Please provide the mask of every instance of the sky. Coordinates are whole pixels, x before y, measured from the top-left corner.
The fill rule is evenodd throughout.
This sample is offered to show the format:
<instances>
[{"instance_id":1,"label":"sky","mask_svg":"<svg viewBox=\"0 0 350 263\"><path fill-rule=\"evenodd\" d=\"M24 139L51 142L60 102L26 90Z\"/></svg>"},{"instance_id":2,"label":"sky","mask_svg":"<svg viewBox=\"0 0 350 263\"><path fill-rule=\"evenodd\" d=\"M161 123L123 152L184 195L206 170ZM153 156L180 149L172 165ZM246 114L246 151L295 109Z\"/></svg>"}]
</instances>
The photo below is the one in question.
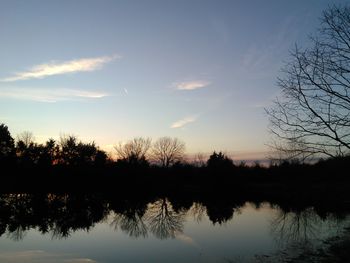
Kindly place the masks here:
<instances>
[{"instance_id":1,"label":"sky","mask_svg":"<svg viewBox=\"0 0 350 263\"><path fill-rule=\"evenodd\" d=\"M156 139L163 136L177 137L185 142L188 154L223 151L238 159L258 159L267 154L270 137L268 130L268 119L264 111L280 93L276 83L282 67L290 57L290 52L296 44L306 46L310 35L319 27L321 14L330 5L342 3L346 1L304 0L285 1L281 0L242 0L222 1L189 0L155 1L151 0L99 1L10 1L0 0L0 123L5 123L14 137L24 131L32 132L37 142L41 143L50 138L56 139L65 134L75 135L84 142L95 141L97 145L109 152L113 150L113 145L140 136Z\"/></svg>"}]
</instances>

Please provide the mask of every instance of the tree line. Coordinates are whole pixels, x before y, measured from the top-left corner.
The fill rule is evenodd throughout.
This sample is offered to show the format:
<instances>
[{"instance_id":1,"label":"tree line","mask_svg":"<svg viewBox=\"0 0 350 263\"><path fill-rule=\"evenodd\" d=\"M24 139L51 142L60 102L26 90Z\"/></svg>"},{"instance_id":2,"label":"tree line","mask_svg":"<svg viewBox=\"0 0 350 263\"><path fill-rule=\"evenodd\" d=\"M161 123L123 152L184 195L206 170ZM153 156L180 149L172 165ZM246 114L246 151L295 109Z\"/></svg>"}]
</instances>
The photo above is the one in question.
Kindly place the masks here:
<instances>
[{"instance_id":1,"label":"tree line","mask_svg":"<svg viewBox=\"0 0 350 263\"><path fill-rule=\"evenodd\" d=\"M93 142L86 143L81 141L74 135L62 135L58 141L49 138L44 144L36 143L32 132L23 132L17 136L16 141L11 135L8 128L5 124L0 124L0 164L5 165L16 165L22 167L33 167L31 166L45 167L59 165L80 167L92 165L100 167L106 166L115 163L123 167L145 168L151 165L167 168L186 164L185 151L185 143L178 138L164 137L159 138L153 144L150 138L137 137L124 143L121 142L114 146L117 157L115 162L105 151L101 149ZM217 153L215 152L206 160L200 155L193 164L198 166L223 167L234 167L233 160L221 152Z\"/></svg>"}]
</instances>

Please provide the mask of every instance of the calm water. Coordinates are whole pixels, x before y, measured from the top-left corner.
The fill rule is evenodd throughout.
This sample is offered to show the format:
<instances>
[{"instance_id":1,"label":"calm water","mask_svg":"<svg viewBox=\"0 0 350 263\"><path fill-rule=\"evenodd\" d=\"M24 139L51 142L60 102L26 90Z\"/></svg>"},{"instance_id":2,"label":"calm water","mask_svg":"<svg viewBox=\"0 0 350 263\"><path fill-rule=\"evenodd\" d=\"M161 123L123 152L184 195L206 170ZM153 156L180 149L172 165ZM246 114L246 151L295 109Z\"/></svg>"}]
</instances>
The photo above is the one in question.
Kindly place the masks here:
<instances>
[{"instance_id":1,"label":"calm water","mask_svg":"<svg viewBox=\"0 0 350 263\"><path fill-rule=\"evenodd\" d=\"M266 202L260 203L242 202L238 205L229 204L225 205L213 202L202 203L192 202L172 202L165 198L150 200L114 200L98 197L89 198L64 195L47 195L43 196L23 195L1 195L0 200L0 262L38 262L87 263L96 262L100 263L119 262L258 262L285 249L290 252L302 247L319 245L322 239L335 235L350 223L347 214L341 216L328 213L322 215L313 208L300 209L292 212Z\"/></svg>"}]
</instances>

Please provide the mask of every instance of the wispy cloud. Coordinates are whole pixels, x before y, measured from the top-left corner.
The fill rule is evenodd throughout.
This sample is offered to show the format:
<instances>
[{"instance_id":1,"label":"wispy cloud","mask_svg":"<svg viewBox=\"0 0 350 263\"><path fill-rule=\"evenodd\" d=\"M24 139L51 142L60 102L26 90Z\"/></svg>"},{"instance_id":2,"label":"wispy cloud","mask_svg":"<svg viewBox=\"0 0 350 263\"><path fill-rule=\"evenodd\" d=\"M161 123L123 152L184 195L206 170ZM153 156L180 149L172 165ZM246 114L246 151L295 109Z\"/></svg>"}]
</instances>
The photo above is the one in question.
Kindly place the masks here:
<instances>
[{"instance_id":1,"label":"wispy cloud","mask_svg":"<svg viewBox=\"0 0 350 263\"><path fill-rule=\"evenodd\" d=\"M109 95L103 92L92 91L88 91L76 89L53 89L31 88L0 88L0 98L7 98L16 99L37 101L44 102L55 102L68 100L87 99L96 99L103 98Z\"/></svg>"},{"instance_id":2,"label":"wispy cloud","mask_svg":"<svg viewBox=\"0 0 350 263\"><path fill-rule=\"evenodd\" d=\"M20 80L35 79L39 79L44 78L49 76L65 74L79 72L83 72L92 71L100 69L103 65L116 59L121 58L119 55L114 55L112 56L107 56L92 58L85 58L67 61L61 62L54 61L47 63L36 65L30 68L26 71L16 73L12 76L3 79L0 81L7 82L11 82Z\"/></svg>"},{"instance_id":3,"label":"wispy cloud","mask_svg":"<svg viewBox=\"0 0 350 263\"><path fill-rule=\"evenodd\" d=\"M181 128L188 124L196 121L197 119L197 117L195 116L189 116L187 117L186 117L173 123L171 126L171 128Z\"/></svg>"},{"instance_id":4,"label":"wispy cloud","mask_svg":"<svg viewBox=\"0 0 350 263\"><path fill-rule=\"evenodd\" d=\"M246 72L250 77L255 76L275 76L281 66L281 60L280 58L285 56L289 49L292 48L291 43L295 43L293 39L296 39L299 31L298 28L302 28L303 21L299 20L292 16L286 16L281 22L274 33L263 41L255 43L248 47L245 53L243 53L240 68Z\"/></svg>"},{"instance_id":5,"label":"wispy cloud","mask_svg":"<svg viewBox=\"0 0 350 263\"><path fill-rule=\"evenodd\" d=\"M206 86L210 85L210 82L201 80L196 80L194 81L180 82L172 84L179 90L194 90L206 87Z\"/></svg>"}]
</instances>

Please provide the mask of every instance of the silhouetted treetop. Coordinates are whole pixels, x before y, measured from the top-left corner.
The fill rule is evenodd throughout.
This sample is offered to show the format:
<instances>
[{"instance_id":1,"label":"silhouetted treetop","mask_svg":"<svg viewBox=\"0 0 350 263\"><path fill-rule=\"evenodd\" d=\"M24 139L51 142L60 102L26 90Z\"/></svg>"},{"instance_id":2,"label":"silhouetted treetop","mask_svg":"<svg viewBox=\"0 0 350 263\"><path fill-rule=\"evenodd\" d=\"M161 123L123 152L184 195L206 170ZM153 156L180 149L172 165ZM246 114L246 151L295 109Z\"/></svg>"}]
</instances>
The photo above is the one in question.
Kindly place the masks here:
<instances>
[{"instance_id":1,"label":"silhouetted treetop","mask_svg":"<svg viewBox=\"0 0 350 263\"><path fill-rule=\"evenodd\" d=\"M117 153L118 159L122 160L123 162L127 162L136 164L137 162L144 163L147 159L147 154L151 146L151 140L152 139L148 138L137 137L124 143L124 144L120 142L119 144L114 147Z\"/></svg>"},{"instance_id":2,"label":"silhouetted treetop","mask_svg":"<svg viewBox=\"0 0 350 263\"><path fill-rule=\"evenodd\" d=\"M97 158L97 162L101 163L105 163L106 159L107 159L107 155L97 148L94 142L88 143L79 142L76 136L69 135L71 136L61 136L60 141L59 147L60 145L59 158L59 163L76 166L83 165L91 165L95 163Z\"/></svg>"},{"instance_id":3,"label":"silhouetted treetop","mask_svg":"<svg viewBox=\"0 0 350 263\"><path fill-rule=\"evenodd\" d=\"M9 131L7 126L4 124L0 124L0 161L2 161L8 158L13 156L15 151L15 145L14 140L11 135Z\"/></svg>"},{"instance_id":4,"label":"silhouetted treetop","mask_svg":"<svg viewBox=\"0 0 350 263\"><path fill-rule=\"evenodd\" d=\"M228 169L233 167L234 165L232 159L231 159L221 152L217 153L214 151L212 155L211 154L207 162L207 167L211 169L219 169L217 170L224 169Z\"/></svg>"}]
</instances>

